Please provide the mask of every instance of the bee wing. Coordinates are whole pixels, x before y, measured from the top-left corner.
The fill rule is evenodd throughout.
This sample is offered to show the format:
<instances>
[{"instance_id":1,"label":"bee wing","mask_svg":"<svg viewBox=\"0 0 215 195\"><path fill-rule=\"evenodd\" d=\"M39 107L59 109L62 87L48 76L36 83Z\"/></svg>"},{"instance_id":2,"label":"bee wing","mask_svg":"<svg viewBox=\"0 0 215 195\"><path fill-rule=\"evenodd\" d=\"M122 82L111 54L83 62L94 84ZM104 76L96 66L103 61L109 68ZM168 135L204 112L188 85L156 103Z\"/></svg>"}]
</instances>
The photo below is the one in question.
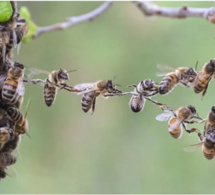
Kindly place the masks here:
<instances>
[{"instance_id":1,"label":"bee wing","mask_svg":"<svg viewBox=\"0 0 215 195\"><path fill-rule=\"evenodd\" d=\"M20 81L17 88L17 93L21 96L23 96L25 92L25 87L23 82L21 81Z\"/></svg>"},{"instance_id":2,"label":"bee wing","mask_svg":"<svg viewBox=\"0 0 215 195\"><path fill-rule=\"evenodd\" d=\"M96 89L95 87L96 83L80 83L82 84L78 84L73 87L75 91L76 90L81 92L77 93L77 95L81 95L82 94L87 93Z\"/></svg>"},{"instance_id":3,"label":"bee wing","mask_svg":"<svg viewBox=\"0 0 215 195\"><path fill-rule=\"evenodd\" d=\"M163 71L156 74L158 76L164 76L170 73L171 72L175 72L175 69L177 69L166 65L161 64L157 64L157 68L161 71Z\"/></svg>"},{"instance_id":4,"label":"bee wing","mask_svg":"<svg viewBox=\"0 0 215 195\"><path fill-rule=\"evenodd\" d=\"M188 146L184 148L184 151L189 152L193 152L200 148L203 144L205 142L202 142Z\"/></svg>"},{"instance_id":5,"label":"bee wing","mask_svg":"<svg viewBox=\"0 0 215 195\"><path fill-rule=\"evenodd\" d=\"M31 73L32 74L36 74L34 75L39 74L50 74L50 72L48 72L48 71L35 68L29 68L29 70Z\"/></svg>"},{"instance_id":6,"label":"bee wing","mask_svg":"<svg viewBox=\"0 0 215 195\"><path fill-rule=\"evenodd\" d=\"M173 113L169 110L165 110L164 112L156 116L156 120L161 121L167 121L172 115L173 117Z\"/></svg>"},{"instance_id":7,"label":"bee wing","mask_svg":"<svg viewBox=\"0 0 215 195\"><path fill-rule=\"evenodd\" d=\"M167 72L171 71L175 71L176 68L166 65L162 64L157 64L157 68L162 71L169 71Z\"/></svg>"}]
</instances>

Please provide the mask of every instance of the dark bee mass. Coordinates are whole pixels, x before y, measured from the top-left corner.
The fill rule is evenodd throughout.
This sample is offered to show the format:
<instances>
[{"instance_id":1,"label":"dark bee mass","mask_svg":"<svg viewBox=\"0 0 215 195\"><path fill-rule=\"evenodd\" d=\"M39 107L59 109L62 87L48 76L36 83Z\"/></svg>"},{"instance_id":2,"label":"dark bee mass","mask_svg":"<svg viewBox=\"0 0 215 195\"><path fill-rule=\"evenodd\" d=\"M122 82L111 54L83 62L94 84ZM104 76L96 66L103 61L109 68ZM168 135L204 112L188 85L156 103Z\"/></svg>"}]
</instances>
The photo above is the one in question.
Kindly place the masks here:
<instances>
[{"instance_id":1,"label":"dark bee mass","mask_svg":"<svg viewBox=\"0 0 215 195\"><path fill-rule=\"evenodd\" d=\"M23 123L28 121L23 119L23 115L20 113L19 109L22 103L24 92L24 86L22 82L24 75L24 65L20 63L12 61L12 57L11 53L13 48L22 41L22 38L26 35L28 31L28 27L25 20L21 18L17 12L16 14L16 3L12 2L11 3L13 10L13 14L9 21L0 24L0 74L1 72L0 81L1 85L0 86L0 180L6 177L7 173L7 168L15 163L17 159L13 153L18 146L21 139L20 131L17 131L17 125L22 125L19 119L21 117ZM19 117L14 116L14 110L19 113Z\"/></svg>"}]
</instances>

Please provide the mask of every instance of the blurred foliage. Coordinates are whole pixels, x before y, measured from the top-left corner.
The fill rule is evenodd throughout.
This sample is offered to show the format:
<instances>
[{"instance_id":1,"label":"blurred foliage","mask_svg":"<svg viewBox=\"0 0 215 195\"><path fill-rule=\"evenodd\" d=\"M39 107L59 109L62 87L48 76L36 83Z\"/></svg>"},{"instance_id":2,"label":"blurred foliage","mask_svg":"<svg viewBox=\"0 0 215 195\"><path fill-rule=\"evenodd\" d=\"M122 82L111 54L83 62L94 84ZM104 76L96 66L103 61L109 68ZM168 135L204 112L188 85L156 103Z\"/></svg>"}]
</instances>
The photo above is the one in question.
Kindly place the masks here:
<instances>
[{"instance_id":1,"label":"blurred foliage","mask_svg":"<svg viewBox=\"0 0 215 195\"><path fill-rule=\"evenodd\" d=\"M31 20L31 15L27 7L24 6L20 8L20 15L26 20L28 27L28 31L27 35L23 38L22 42L25 43L30 42L30 39L31 41L33 35L37 29L37 25Z\"/></svg>"},{"instance_id":2,"label":"blurred foliage","mask_svg":"<svg viewBox=\"0 0 215 195\"><path fill-rule=\"evenodd\" d=\"M15 179L8 177L0 183L0 193L7 193L105 193L161 193L198 194L215 193L214 184L215 163L205 159L200 149L192 153L184 152L182 148L199 142L196 134L189 134L185 132L180 140L173 140L167 130L167 123L156 121L155 116L162 112L159 108L147 101L142 113L132 113L128 106L129 96L105 99L99 98L93 115L83 113L80 105L81 97L64 91L59 91L54 105L50 108L46 107L43 98L43 88L38 85L28 85L26 89L25 102L31 97L32 98L28 116L30 127L29 133L31 138L24 136L19 148L19 161L12 167L17 173ZM198 71L210 58L214 58L215 44L215 26L202 18L175 19L151 17L145 17L131 2L115 2L112 7L93 21L80 24L64 31L45 34L29 43L22 46L19 55L15 55L14 59L23 63L28 67L35 67L49 71L61 68L69 70L75 69L79 71L70 74L70 84L96 81L100 79L112 79L116 74L116 82L122 85L121 90L128 91L127 85L138 83L140 80L150 78L159 83L162 78L156 76L157 71L156 64L166 64L174 67L185 66L194 67L198 60ZM102 2L18 2L18 7L25 6L30 10L32 19L40 26L44 26L64 21L68 16L77 16L88 12L98 7ZM207 114L215 102L215 82L212 80L203 101L200 94L196 94L190 89L178 86L168 95L154 97L153 99L167 104L174 109L184 105L194 105L201 117L206 118ZM161 6L177 7L185 5L192 7L212 7L214 2L155 2ZM196 126L203 132L203 125ZM25 105L21 110L25 111Z\"/></svg>"}]
</instances>

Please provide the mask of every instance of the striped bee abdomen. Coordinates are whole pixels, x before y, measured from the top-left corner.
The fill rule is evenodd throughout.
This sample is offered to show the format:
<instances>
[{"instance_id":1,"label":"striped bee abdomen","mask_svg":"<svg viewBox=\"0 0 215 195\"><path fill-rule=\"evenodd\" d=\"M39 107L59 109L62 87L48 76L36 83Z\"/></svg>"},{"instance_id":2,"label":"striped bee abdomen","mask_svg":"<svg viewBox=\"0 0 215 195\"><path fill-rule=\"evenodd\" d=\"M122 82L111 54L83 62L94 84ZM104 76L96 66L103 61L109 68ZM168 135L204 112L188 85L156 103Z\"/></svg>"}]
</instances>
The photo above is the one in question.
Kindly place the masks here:
<instances>
[{"instance_id":1,"label":"striped bee abdomen","mask_svg":"<svg viewBox=\"0 0 215 195\"><path fill-rule=\"evenodd\" d=\"M136 113L142 111L144 107L145 103L145 99L143 97L139 96L132 96L130 100L129 105L132 111Z\"/></svg>"},{"instance_id":2,"label":"striped bee abdomen","mask_svg":"<svg viewBox=\"0 0 215 195\"><path fill-rule=\"evenodd\" d=\"M161 94L166 94L172 90L178 83L178 78L176 74L174 73L170 73L172 74L169 74L164 77L159 85L160 85L158 91Z\"/></svg>"},{"instance_id":3,"label":"striped bee abdomen","mask_svg":"<svg viewBox=\"0 0 215 195\"><path fill-rule=\"evenodd\" d=\"M56 87L50 84L49 81L47 81L44 87L44 99L47 106L50 106L54 103L57 91Z\"/></svg>"},{"instance_id":4,"label":"striped bee abdomen","mask_svg":"<svg viewBox=\"0 0 215 195\"><path fill-rule=\"evenodd\" d=\"M203 91L205 89L209 82L211 78L211 75L204 75L200 73L199 74L196 78L195 84L196 83L194 86L194 89L195 93L199 93Z\"/></svg>"},{"instance_id":5,"label":"striped bee abdomen","mask_svg":"<svg viewBox=\"0 0 215 195\"><path fill-rule=\"evenodd\" d=\"M7 79L4 83L2 90L2 99L4 103L9 103L14 99L16 92L18 84L18 82L14 80L10 79Z\"/></svg>"},{"instance_id":6,"label":"striped bee abdomen","mask_svg":"<svg viewBox=\"0 0 215 195\"><path fill-rule=\"evenodd\" d=\"M13 165L15 163L16 163L17 158L10 153L0 153L0 167L3 167Z\"/></svg>"},{"instance_id":7,"label":"striped bee abdomen","mask_svg":"<svg viewBox=\"0 0 215 195\"><path fill-rule=\"evenodd\" d=\"M202 150L204 155L206 159L210 160L213 159L215 154L214 153L214 148L209 148L204 145L203 144Z\"/></svg>"},{"instance_id":8,"label":"striped bee abdomen","mask_svg":"<svg viewBox=\"0 0 215 195\"><path fill-rule=\"evenodd\" d=\"M7 114L8 114L12 121L16 122L17 125L21 125L23 123L24 119L23 115L21 113L17 108L13 107L9 107L7 110Z\"/></svg>"},{"instance_id":9,"label":"striped bee abdomen","mask_svg":"<svg viewBox=\"0 0 215 195\"><path fill-rule=\"evenodd\" d=\"M172 137L176 139L179 139L181 136L183 132L181 128L180 124L173 129L175 130L169 131L169 132ZM169 120L168 123L169 128L173 123L177 122L178 118L174 117L173 115Z\"/></svg>"},{"instance_id":10,"label":"striped bee abdomen","mask_svg":"<svg viewBox=\"0 0 215 195\"><path fill-rule=\"evenodd\" d=\"M92 107L96 97L96 92L94 91L90 92L89 92L83 95L82 102L81 101L82 109L85 113L89 111Z\"/></svg>"}]
</instances>

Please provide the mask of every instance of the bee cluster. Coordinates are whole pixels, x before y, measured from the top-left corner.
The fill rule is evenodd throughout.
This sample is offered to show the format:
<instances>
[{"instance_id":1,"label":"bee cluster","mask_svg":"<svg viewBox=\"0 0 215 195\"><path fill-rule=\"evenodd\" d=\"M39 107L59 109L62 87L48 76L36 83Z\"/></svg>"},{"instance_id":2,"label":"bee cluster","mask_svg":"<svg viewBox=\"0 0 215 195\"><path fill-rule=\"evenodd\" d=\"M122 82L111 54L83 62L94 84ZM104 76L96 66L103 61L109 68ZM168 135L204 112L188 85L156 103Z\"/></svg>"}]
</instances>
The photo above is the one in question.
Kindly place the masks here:
<instances>
[{"instance_id":1,"label":"bee cluster","mask_svg":"<svg viewBox=\"0 0 215 195\"><path fill-rule=\"evenodd\" d=\"M14 153L14 151L17 147L21 139L22 134L27 132L28 128L28 123L23 114L19 110L23 100L23 96L25 91L24 85L22 81L24 76L24 66L20 63L13 61L12 49L18 47L21 42L22 38L26 35L28 31L28 27L24 19L20 18L19 14L16 11L16 6L14 2L11 2L13 13L8 21L0 21L0 81L1 85L0 86L0 179L5 178L6 176L6 170L8 166L13 165L16 161L16 156Z\"/></svg>"},{"instance_id":2,"label":"bee cluster","mask_svg":"<svg viewBox=\"0 0 215 195\"><path fill-rule=\"evenodd\" d=\"M12 153L17 147L23 134L27 134L28 129L27 112L23 115L19 110L22 103L26 84L42 84L44 91L44 99L47 106L53 105L58 91L63 90L82 96L81 104L82 110L86 113L90 111L95 112L96 99L100 96L107 97L119 97L127 95L131 95L129 106L133 112L138 113L143 110L146 100L154 104L162 109L163 112L155 118L160 121L168 121L168 129L171 136L176 139L180 138L184 130L189 133L196 132L201 141L198 145L202 146L204 156L208 159L213 159L215 155L215 106L213 106L206 119L202 119L198 116L194 106L187 106L181 107L176 110L172 109L165 104L158 102L150 98L158 94L162 95L167 94L173 90L173 88L180 84L186 87L191 88L197 93L202 93L202 97L206 94L207 88L210 81L215 75L215 59L212 59L204 65L200 71L193 68L184 67L176 68L168 68L172 71L164 76L159 85L149 78L141 81L136 85L128 85L135 89L128 92L123 92L117 89L114 80L102 80L94 82L77 84L72 87L66 83L69 79L69 71L61 69L50 72L33 68L28 69L31 73L24 80L24 72L25 68L23 64L17 62L13 62L12 49L16 48L28 31L28 27L24 19L21 19L16 10L15 4L11 2L13 9L13 14L7 22L0 22L0 86L0 175L0 179L6 177L6 168L16 162L16 156ZM195 128L187 129L186 124L205 123L203 135ZM40 79L31 79L32 75L42 73L47 74L48 78L44 80Z\"/></svg>"}]
</instances>

